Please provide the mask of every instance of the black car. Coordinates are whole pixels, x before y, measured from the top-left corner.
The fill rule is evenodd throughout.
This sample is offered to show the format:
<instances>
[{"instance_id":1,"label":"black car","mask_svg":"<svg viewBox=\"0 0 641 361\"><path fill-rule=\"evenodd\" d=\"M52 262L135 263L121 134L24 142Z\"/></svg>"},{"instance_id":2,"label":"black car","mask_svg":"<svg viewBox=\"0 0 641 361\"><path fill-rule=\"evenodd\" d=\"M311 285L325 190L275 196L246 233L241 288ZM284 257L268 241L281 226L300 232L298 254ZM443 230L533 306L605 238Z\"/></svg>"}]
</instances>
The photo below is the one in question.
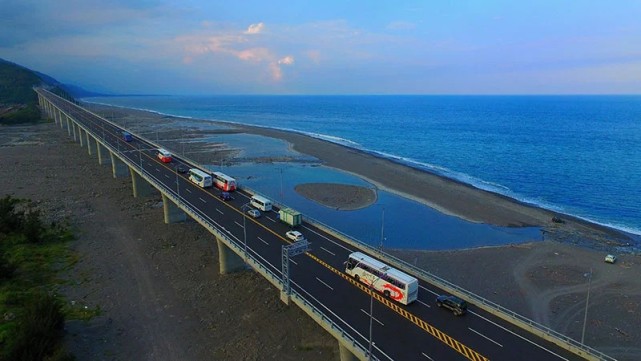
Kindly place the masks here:
<instances>
[{"instance_id":1,"label":"black car","mask_svg":"<svg viewBox=\"0 0 641 361\"><path fill-rule=\"evenodd\" d=\"M221 192L219 197L223 200L225 201L229 201L233 199L230 193L228 192Z\"/></svg>"},{"instance_id":2,"label":"black car","mask_svg":"<svg viewBox=\"0 0 641 361\"><path fill-rule=\"evenodd\" d=\"M443 295L439 295L436 300L437 307L444 307L452 311L456 316L460 316L466 313L467 309L467 302L455 296Z\"/></svg>"},{"instance_id":3,"label":"black car","mask_svg":"<svg viewBox=\"0 0 641 361\"><path fill-rule=\"evenodd\" d=\"M185 165L180 164L176 166L176 171L179 173L183 174L187 172L187 167L183 166Z\"/></svg>"}]
</instances>

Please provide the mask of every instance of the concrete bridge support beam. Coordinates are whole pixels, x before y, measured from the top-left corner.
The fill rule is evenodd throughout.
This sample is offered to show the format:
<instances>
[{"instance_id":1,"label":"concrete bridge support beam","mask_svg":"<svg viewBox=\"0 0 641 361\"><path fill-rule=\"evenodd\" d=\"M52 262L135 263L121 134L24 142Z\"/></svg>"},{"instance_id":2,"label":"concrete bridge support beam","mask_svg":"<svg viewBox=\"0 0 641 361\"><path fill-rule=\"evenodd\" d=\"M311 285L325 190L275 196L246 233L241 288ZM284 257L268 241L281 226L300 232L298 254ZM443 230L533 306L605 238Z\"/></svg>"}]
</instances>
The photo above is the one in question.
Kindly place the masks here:
<instances>
[{"instance_id":1,"label":"concrete bridge support beam","mask_svg":"<svg viewBox=\"0 0 641 361\"><path fill-rule=\"evenodd\" d=\"M86 132L86 137L88 154L91 155L97 152L94 150L96 149L96 145L97 143L95 139L89 132Z\"/></svg>"},{"instance_id":2,"label":"concrete bridge support beam","mask_svg":"<svg viewBox=\"0 0 641 361\"><path fill-rule=\"evenodd\" d=\"M84 145L86 137L85 131L79 126L78 125L79 140L80 146L83 147L84 147Z\"/></svg>"},{"instance_id":3,"label":"concrete bridge support beam","mask_svg":"<svg viewBox=\"0 0 641 361\"><path fill-rule=\"evenodd\" d=\"M164 222L167 224L183 222L187 219L186 213L176 205L173 201L163 194L162 197L163 202Z\"/></svg>"},{"instance_id":4,"label":"concrete bridge support beam","mask_svg":"<svg viewBox=\"0 0 641 361\"><path fill-rule=\"evenodd\" d=\"M55 108L55 111L54 111L57 115L58 120L58 124L59 124L61 129L64 129L63 114L59 109Z\"/></svg>"},{"instance_id":5,"label":"concrete bridge support beam","mask_svg":"<svg viewBox=\"0 0 641 361\"><path fill-rule=\"evenodd\" d=\"M96 141L97 151L98 157L98 161L100 165L106 165L111 164L111 157L109 157L110 152L109 151L106 147L99 142Z\"/></svg>"},{"instance_id":6,"label":"concrete bridge support beam","mask_svg":"<svg viewBox=\"0 0 641 361\"><path fill-rule=\"evenodd\" d=\"M246 269L244 260L229 248L227 246L224 242L217 238L216 237L217 242L219 257L219 268L221 274L227 274Z\"/></svg>"},{"instance_id":7,"label":"concrete bridge support beam","mask_svg":"<svg viewBox=\"0 0 641 361\"><path fill-rule=\"evenodd\" d=\"M135 171L130 167L130 171L132 182L133 194L135 198L147 197L153 193L153 187Z\"/></svg>"},{"instance_id":8,"label":"concrete bridge support beam","mask_svg":"<svg viewBox=\"0 0 641 361\"><path fill-rule=\"evenodd\" d=\"M110 155L112 167L113 177L116 178L126 177L129 173L128 172L128 166L119 158L112 152L110 152Z\"/></svg>"},{"instance_id":9,"label":"concrete bridge support beam","mask_svg":"<svg viewBox=\"0 0 641 361\"><path fill-rule=\"evenodd\" d=\"M71 125L72 129L72 133L74 142L78 141L77 140L77 127L75 122L73 120Z\"/></svg>"},{"instance_id":10,"label":"concrete bridge support beam","mask_svg":"<svg viewBox=\"0 0 641 361\"><path fill-rule=\"evenodd\" d=\"M360 360L350 351L350 349L345 346L339 341L338 343L339 345L339 351L340 361L356 361Z\"/></svg>"},{"instance_id":11,"label":"concrete bridge support beam","mask_svg":"<svg viewBox=\"0 0 641 361\"><path fill-rule=\"evenodd\" d=\"M70 136L72 135L71 127L72 123L71 117L70 119L67 115L63 115L66 120L67 129L69 137Z\"/></svg>"}]
</instances>

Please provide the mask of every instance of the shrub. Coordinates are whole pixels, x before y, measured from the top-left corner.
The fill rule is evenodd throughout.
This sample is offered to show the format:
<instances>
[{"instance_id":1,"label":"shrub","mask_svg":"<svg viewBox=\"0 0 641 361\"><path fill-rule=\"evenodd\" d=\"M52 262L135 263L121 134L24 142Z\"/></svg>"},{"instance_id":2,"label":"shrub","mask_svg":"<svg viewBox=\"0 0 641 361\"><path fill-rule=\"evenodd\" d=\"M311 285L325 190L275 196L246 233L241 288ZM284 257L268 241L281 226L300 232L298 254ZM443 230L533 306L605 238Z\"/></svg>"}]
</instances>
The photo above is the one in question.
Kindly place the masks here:
<instances>
[{"instance_id":1,"label":"shrub","mask_svg":"<svg viewBox=\"0 0 641 361\"><path fill-rule=\"evenodd\" d=\"M0 233L11 233L17 231L21 226L22 217L23 213L16 211L16 206L21 200L14 198L9 195L4 196L6 197L0 199Z\"/></svg>"},{"instance_id":2,"label":"shrub","mask_svg":"<svg viewBox=\"0 0 641 361\"><path fill-rule=\"evenodd\" d=\"M24 311L17 321L17 331L15 337L8 346L6 353L2 356L4 360L27 361L39 361L60 352L59 349L63 335L64 319L61 306L57 299L53 296L48 294L38 293L33 296L25 306Z\"/></svg>"},{"instance_id":3,"label":"shrub","mask_svg":"<svg viewBox=\"0 0 641 361\"><path fill-rule=\"evenodd\" d=\"M4 255L5 254L0 254L0 282L7 280L13 277L14 273L16 270L16 266L9 261Z\"/></svg>"}]
</instances>

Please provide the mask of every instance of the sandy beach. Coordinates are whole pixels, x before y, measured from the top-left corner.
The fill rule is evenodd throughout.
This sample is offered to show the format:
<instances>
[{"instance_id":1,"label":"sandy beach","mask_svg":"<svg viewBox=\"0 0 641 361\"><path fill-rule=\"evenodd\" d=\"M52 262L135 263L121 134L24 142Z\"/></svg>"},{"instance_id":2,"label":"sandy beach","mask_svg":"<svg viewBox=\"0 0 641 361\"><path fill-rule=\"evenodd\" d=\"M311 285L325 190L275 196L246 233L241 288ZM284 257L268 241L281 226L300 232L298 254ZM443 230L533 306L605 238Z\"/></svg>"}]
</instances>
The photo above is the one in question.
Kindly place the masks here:
<instances>
[{"instance_id":1,"label":"sandy beach","mask_svg":"<svg viewBox=\"0 0 641 361\"><path fill-rule=\"evenodd\" d=\"M576 339L580 338L588 286L586 274L593 272L587 326L586 343L621 360L637 360L640 353L641 335L636 331L641 323L641 258L634 254L621 254L617 263L612 265L603 262L604 255L630 241L625 235L615 230L524 204L502 196L487 192L356 150L296 133L253 127L226 126L234 128L225 130L202 130L197 127L177 131L167 124L177 124L181 119L140 111L91 105L93 111L139 132L152 134L155 127L158 139L172 149L180 147L180 139L189 139L185 153L202 163L214 164L222 158L212 148L226 152L225 162L235 162L231 156L238 153L222 144L216 146L209 144L205 152L199 138L219 132L235 132L262 135L288 141L293 149L317 158L321 164L359 175L381 188L420 201L444 212L477 222L511 226L536 225L545 229L545 241L508 246L452 251L387 251L439 276L456 283L477 294L507 307L545 325ZM322 184L305 189L308 197L322 203ZM367 202L363 196L358 202L346 195L329 200L332 207L347 203ZM563 223L551 222L554 216L561 218Z\"/></svg>"}]
</instances>

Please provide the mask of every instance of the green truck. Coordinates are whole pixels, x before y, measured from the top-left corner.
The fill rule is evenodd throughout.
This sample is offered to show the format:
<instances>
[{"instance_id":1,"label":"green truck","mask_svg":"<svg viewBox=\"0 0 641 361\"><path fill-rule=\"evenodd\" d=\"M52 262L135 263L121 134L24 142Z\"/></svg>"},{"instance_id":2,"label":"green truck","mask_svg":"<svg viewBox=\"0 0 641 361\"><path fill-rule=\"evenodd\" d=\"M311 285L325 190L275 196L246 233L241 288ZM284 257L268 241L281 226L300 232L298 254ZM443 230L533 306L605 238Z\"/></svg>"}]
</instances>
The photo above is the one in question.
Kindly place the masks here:
<instances>
[{"instance_id":1,"label":"green truck","mask_svg":"<svg viewBox=\"0 0 641 361\"><path fill-rule=\"evenodd\" d=\"M293 227L300 225L302 222L302 215L298 212L292 209L288 208L281 208L279 211L279 220Z\"/></svg>"}]
</instances>

